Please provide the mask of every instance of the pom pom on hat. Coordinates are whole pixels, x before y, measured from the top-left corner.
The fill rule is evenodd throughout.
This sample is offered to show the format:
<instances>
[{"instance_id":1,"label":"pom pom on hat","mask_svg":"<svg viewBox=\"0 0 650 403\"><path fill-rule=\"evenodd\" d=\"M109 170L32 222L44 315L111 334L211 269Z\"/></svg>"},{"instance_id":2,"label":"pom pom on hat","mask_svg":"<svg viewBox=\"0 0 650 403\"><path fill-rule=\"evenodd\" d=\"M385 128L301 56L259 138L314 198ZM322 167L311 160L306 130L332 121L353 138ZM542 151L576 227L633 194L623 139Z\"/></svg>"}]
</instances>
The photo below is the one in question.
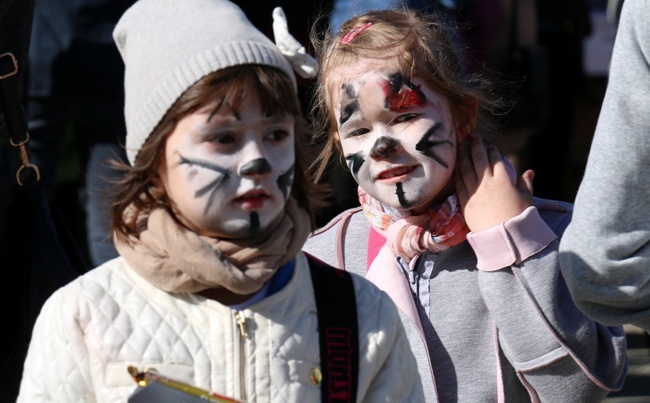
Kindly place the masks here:
<instances>
[{"instance_id":1,"label":"pom pom on hat","mask_svg":"<svg viewBox=\"0 0 650 403\"><path fill-rule=\"evenodd\" d=\"M252 24L238 6L226 0L139 0L126 11L117 24L113 33L113 37L125 63L125 115L127 131L126 150L129 161L133 165L140 149L169 109L186 89L208 74L232 66L251 64L272 66L285 72L296 83L292 67L274 43L256 28Z\"/></svg>"}]
</instances>

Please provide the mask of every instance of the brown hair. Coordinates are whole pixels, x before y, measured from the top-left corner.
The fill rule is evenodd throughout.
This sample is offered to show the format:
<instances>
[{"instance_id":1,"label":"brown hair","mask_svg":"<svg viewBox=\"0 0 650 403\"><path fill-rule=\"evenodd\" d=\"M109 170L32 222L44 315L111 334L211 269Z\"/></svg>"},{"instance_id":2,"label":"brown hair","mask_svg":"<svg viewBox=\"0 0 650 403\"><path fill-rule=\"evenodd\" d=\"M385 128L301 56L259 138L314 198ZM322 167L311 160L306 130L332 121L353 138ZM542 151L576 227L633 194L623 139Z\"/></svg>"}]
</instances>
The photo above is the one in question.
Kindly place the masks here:
<instances>
[{"instance_id":1,"label":"brown hair","mask_svg":"<svg viewBox=\"0 0 650 403\"><path fill-rule=\"evenodd\" d=\"M223 98L235 111L241 106L245 95L244 88L254 88L260 97L263 112L273 114L291 114L295 119L295 146L296 160L294 178L291 194L298 204L310 214L312 228L314 224L313 206L318 206L317 192L312 190L314 185L308 176L307 166L311 160L305 142L311 134L303 116L294 85L286 73L273 67L258 65L239 65L214 72L206 76L187 89L168 111L141 148L133 166L119 163L112 164L124 173L111 189L111 232L125 240L130 235L136 235L140 232L136 226L136 218L141 214L146 214L156 208L171 208L171 202L165 192L153 184L162 158L164 141L181 119L207 103Z\"/></svg>"},{"instance_id":2,"label":"brown hair","mask_svg":"<svg viewBox=\"0 0 650 403\"><path fill-rule=\"evenodd\" d=\"M470 130L477 130L488 142L497 143L495 121L490 117L498 114L505 106L500 98L490 96L487 90L490 84L486 78L478 75L468 76L464 70L463 51L458 47L455 29L440 14L426 14L404 8L373 11L354 17L343 23L339 32L333 35L327 32L312 30L311 39L316 51L320 66L317 86L311 112L315 130L314 142L324 144L320 154L312 165L316 181L321 179L334 155L341 152L336 136L337 127L332 103L333 77L330 72L334 69L356 62L361 59L375 59L379 64L391 56L400 70L408 76L416 76L424 80L429 87L448 99L456 125L468 125ZM372 24L359 32L352 40L343 42L343 37L354 29L368 23ZM478 104L478 115L476 121L470 118Z\"/></svg>"}]
</instances>

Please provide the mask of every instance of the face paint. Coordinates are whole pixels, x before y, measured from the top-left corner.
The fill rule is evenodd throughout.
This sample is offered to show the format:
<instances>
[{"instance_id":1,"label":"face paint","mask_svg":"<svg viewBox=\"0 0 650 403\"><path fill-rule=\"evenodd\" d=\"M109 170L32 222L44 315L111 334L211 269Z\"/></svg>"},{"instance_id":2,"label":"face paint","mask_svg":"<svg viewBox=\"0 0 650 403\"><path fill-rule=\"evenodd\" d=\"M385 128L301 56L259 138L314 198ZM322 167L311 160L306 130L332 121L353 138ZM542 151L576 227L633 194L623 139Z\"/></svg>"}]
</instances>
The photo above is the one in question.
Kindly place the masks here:
<instances>
[{"instance_id":1,"label":"face paint","mask_svg":"<svg viewBox=\"0 0 650 403\"><path fill-rule=\"evenodd\" d=\"M293 164L286 172L282 174L278 177L277 184L286 201L289 197L289 195L293 181L295 168Z\"/></svg>"},{"instance_id":2,"label":"face paint","mask_svg":"<svg viewBox=\"0 0 650 403\"><path fill-rule=\"evenodd\" d=\"M425 133L417 144L415 148L424 155L434 160L447 169L450 165L439 155L432 148L443 145L448 145L455 148L455 144L448 140L436 140L436 134L441 128L441 124L437 124L432 127Z\"/></svg>"},{"instance_id":3,"label":"face paint","mask_svg":"<svg viewBox=\"0 0 650 403\"><path fill-rule=\"evenodd\" d=\"M339 120L339 124L342 125L359 109L359 105L356 99L356 95L352 86L348 85L344 85L343 87L346 97L341 102L341 115Z\"/></svg>"},{"instance_id":4,"label":"face paint","mask_svg":"<svg viewBox=\"0 0 650 403\"><path fill-rule=\"evenodd\" d=\"M341 123L338 128L340 143L347 163L355 179L361 188L372 197L396 209L406 209L415 212L424 211L432 204L446 199L453 189L452 178L456 155L455 132L452 125L452 116L447 99L429 88L425 83L417 78L411 80L401 73L374 71L368 71L367 65L362 61L355 65L338 70L333 76L341 79L344 84L338 93L333 94L332 105L350 105L348 88L355 88L356 113L349 115L345 108L334 110L336 121Z\"/></svg>"},{"instance_id":5,"label":"face paint","mask_svg":"<svg viewBox=\"0 0 650 403\"><path fill-rule=\"evenodd\" d=\"M354 154L346 155L345 158L348 164L348 166L354 176L358 174L359 170L365 161L361 153L358 153Z\"/></svg>"},{"instance_id":6,"label":"face paint","mask_svg":"<svg viewBox=\"0 0 650 403\"><path fill-rule=\"evenodd\" d=\"M259 230L260 226L260 221L259 214L256 212L251 212L250 217L250 230L251 234L254 234Z\"/></svg>"},{"instance_id":7,"label":"face paint","mask_svg":"<svg viewBox=\"0 0 650 403\"><path fill-rule=\"evenodd\" d=\"M406 200L404 191L401 182L396 183L396 190L395 194L397 195L398 199L399 202L402 207L407 208L410 206L410 203Z\"/></svg>"},{"instance_id":8,"label":"face paint","mask_svg":"<svg viewBox=\"0 0 650 403\"><path fill-rule=\"evenodd\" d=\"M212 205L217 193L218 188L226 181L230 178L230 173L225 169L205 161L191 160L179 154L180 160L181 160L180 165L196 166L199 167L214 171L220 174L211 182L202 188L198 189L195 193L195 198L202 198L206 193L210 192L204 213L207 213L208 207ZM195 170L194 169L191 173L193 177L199 173Z\"/></svg>"},{"instance_id":9,"label":"face paint","mask_svg":"<svg viewBox=\"0 0 650 403\"><path fill-rule=\"evenodd\" d=\"M382 86L384 91L386 101L385 102L386 108L394 112L404 112L416 107L423 107L426 103L426 98L420 87L415 85L405 76L400 73L394 73L389 76L389 80L383 82Z\"/></svg>"},{"instance_id":10,"label":"face paint","mask_svg":"<svg viewBox=\"0 0 650 403\"><path fill-rule=\"evenodd\" d=\"M262 231L284 211L293 179L293 167L295 162L294 139L294 118L289 115L273 116L263 113L256 92L252 89L236 115L227 105L215 102L181 118L166 140L164 155L158 170L161 183L174 206L174 213L185 226L202 235L223 238L243 238Z\"/></svg>"},{"instance_id":11,"label":"face paint","mask_svg":"<svg viewBox=\"0 0 650 403\"><path fill-rule=\"evenodd\" d=\"M271 172L272 169L271 166L267 160L263 158L259 158L248 162L241 167L239 174L240 176L259 175Z\"/></svg>"},{"instance_id":12,"label":"face paint","mask_svg":"<svg viewBox=\"0 0 650 403\"><path fill-rule=\"evenodd\" d=\"M395 138L383 136L377 139L370 152L371 157L378 159L383 158L387 158L396 153L398 148L400 144Z\"/></svg>"}]
</instances>

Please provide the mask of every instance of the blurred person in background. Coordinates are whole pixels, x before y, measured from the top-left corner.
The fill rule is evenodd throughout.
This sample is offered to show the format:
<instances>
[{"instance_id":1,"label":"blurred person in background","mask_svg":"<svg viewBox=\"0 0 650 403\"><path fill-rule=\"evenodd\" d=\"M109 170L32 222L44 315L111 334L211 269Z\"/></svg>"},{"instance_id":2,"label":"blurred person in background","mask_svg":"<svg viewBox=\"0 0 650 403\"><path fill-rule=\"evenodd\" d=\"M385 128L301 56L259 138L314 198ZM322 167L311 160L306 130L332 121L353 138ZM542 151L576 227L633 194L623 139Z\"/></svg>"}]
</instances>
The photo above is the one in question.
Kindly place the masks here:
<instances>
[{"instance_id":1,"label":"blurred person in background","mask_svg":"<svg viewBox=\"0 0 650 403\"><path fill-rule=\"evenodd\" d=\"M123 109L123 64L111 36L118 19L135 0L36 0L28 63L28 79L26 89L26 109L32 146L32 162L41 168L42 176L41 182L48 196L55 202L73 234L81 253L88 261L88 267L96 266L118 255L108 233L109 218L105 210L110 198L105 192L111 178L117 174L104 161L111 159L126 160L123 148L125 132Z\"/></svg>"}]
</instances>

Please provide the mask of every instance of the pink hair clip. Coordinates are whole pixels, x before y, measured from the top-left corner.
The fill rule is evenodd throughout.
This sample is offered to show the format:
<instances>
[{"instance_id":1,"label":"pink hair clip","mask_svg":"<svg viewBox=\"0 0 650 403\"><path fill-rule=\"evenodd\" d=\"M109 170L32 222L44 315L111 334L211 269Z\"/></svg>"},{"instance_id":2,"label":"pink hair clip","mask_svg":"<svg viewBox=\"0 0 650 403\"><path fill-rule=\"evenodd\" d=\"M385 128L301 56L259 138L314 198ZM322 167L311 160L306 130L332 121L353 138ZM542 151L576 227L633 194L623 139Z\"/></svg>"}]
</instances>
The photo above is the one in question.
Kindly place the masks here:
<instances>
[{"instance_id":1,"label":"pink hair clip","mask_svg":"<svg viewBox=\"0 0 650 403\"><path fill-rule=\"evenodd\" d=\"M341 43L344 44L348 44L362 32L372 25L372 22L368 22L364 24L357 26L352 29L341 39Z\"/></svg>"}]
</instances>

